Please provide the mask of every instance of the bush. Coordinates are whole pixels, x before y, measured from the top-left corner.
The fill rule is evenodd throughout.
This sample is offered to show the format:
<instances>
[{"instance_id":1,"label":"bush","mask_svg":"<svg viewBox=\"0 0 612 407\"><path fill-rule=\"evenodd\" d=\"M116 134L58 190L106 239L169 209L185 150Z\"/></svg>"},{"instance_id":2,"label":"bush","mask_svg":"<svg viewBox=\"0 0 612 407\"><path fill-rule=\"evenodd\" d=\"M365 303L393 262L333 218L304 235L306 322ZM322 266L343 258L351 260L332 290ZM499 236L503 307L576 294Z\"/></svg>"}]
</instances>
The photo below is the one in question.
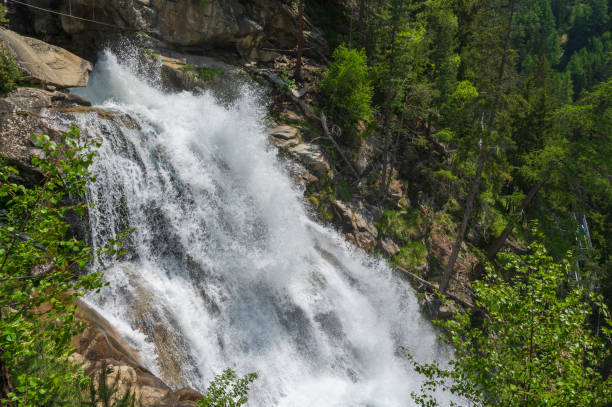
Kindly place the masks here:
<instances>
[{"instance_id":1,"label":"bush","mask_svg":"<svg viewBox=\"0 0 612 407\"><path fill-rule=\"evenodd\" d=\"M14 60L12 55L4 46L0 44L0 92L4 92L4 93L12 91L16 86L18 82L22 77L21 73L18 68Z\"/></svg>"},{"instance_id":2,"label":"bush","mask_svg":"<svg viewBox=\"0 0 612 407\"><path fill-rule=\"evenodd\" d=\"M257 378L257 373L252 373L248 374L241 378L238 378L235 372L231 369L226 369L222 374L215 376L214 380L210 383L206 393L203 399L197 402L198 407L240 407L248 401L247 396L250 384Z\"/></svg>"},{"instance_id":3,"label":"bush","mask_svg":"<svg viewBox=\"0 0 612 407\"><path fill-rule=\"evenodd\" d=\"M124 389L120 388L121 378L119 370L112 381L109 376L113 371L113 366L108 366L106 362L103 362L97 376L89 378L89 387L87 396L81 402L79 407L135 407L141 404L136 398L135 394L130 386Z\"/></svg>"},{"instance_id":4,"label":"bush","mask_svg":"<svg viewBox=\"0 0 612 407\"><path fill-rule=\"evenodd\" d=\"M61 141L55 142L47 136L36 136L35 143L43 154L33 159L33 164L39 168L42 180L36 185L26 186L20 183L17 169L5 164L0 167L0 373L11 381L0 389L0 404L11 406L76 406L74 399L82 389L83 373L69 363L68 358L74 351L70 343L73 336L81 331L81 323L75 319L76 306L74 300L89 290L98 290L102 285L101 275L97 273L85 275L81 272L94 255L117 254L116 249L108 247L95 253L81 241L69 235L70 226L64 218L69 214L83 215L87 207L85 203L68 203L69 197L82 198L87 184L96 178L88 169L96 155L97 142L80 138L78 129L73 127L69 133L61 135Z\"/></svg>"},{"instance_id":5,"label":"bush","mask_svg":"<svg viewBox=\"0 0 612 407\"><path fill-rule=\"evenodd\" d=\"M400 249L400 252L395 255L393 259L393 262L398 265L411 271L415 268L422 264L426 259L428 253L426 248L422 241L415 241L409 243Z\"/></svg>"},{"instance_id":6,"label":"bush","mask_svg":"<svg viewBox=\"0 0 612 407\"><path fill-rule=\"evenodd\" d=\"M418 210L409 210L405 213L394 211L388 211L384 212L382 217L377 224L378 229L381 234L393 237L396 240L400 243L406 244L421 237L425 228L427 227L427 223Z\"/></svg>"},{"instance_id":7,"label":"bush","mask_svg":"<svg viewBox=\"0 0 612 407\"><path fill-rule=\"evenodd\" d=\"M470 401L463 404L482 406L605 406L612 398L612 377L605 378L600 371L610 352L606 345L612 338L612 320L601 296L567 285L567 273L571 271L573 260L570 255L559 263L554 262L540 243L534 243L529 248L529 253L523 256L507 253L500 256L503 267L496 273L491 270L487 278L473 284L478 312L459 312L452 320L438 323L448 334L441 339L453 346L455 356L449 363L448 369L440 367L437 363L422 365L409 356L416 370L427 378L420 394L412 393L418 405L432 407L438 405L433 391L443 389ZM503 279L502 274L513 277Z\"/></svg>"},{"instance_id":8,"label":"bush","mask_svg":"<svg viewBox=\"0 0 612 407\"><path fill-rule=\"evenodd\" d=\"M331 118L343 127L344 132L349 137L355 134L355 129L360 121L368 122L371 118L373 113L371 105L373 90L369 77L365 51L360 51L348 48L344 45L340 45L333 53L333 58L328 71L321 84L321 93L324 98L323 104Z\"/></svg>"},{"instance_id":9,"label":"bush","mask_svg":"<svg viewBox=\"0 0 612 407\"><path fill-rule=\"evenodd\" d=\"M6 9L4 5L2 4L0 4L0 25L6 25L4 24L8 23L8 19L6 17Z\"/></svg>"}]
</instances>

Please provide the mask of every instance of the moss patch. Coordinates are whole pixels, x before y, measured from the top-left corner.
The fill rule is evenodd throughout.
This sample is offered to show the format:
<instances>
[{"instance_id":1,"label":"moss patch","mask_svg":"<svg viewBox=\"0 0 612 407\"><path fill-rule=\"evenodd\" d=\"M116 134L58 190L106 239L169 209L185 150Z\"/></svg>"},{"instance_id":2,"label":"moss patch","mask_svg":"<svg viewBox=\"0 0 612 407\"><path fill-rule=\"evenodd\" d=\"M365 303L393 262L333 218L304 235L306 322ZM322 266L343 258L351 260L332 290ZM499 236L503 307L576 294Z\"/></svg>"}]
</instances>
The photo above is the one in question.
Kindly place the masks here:
<instances>
[{"instance_id":1,"label":"moss patch","mask_svg":"<svg viewBox=\"0 0 612 407\"><path fill-rule=\"evenodd\" d=\"M422 241L414 241L407 244L400 249L400 252L393 257L393 262L398 265L409 270L411 270L415 268L424 262L426 258L428 253L426 248Z\"/></svg>"},{"instance_id":2,"label":"moss patch","mask_svg":"<svg viewBox=\"0 0 612 407\"><path fill-rule=\"evenodd\" d=\"M408 243L418 239L422 236L423 231L427 226L427 222L418 210L408 210L403 212L393 211L388 211L384 213L381 219L377 224L378 229L381 234L392 237L399 242L403 244L408 244Z\"/></svg>"},{"instance_id":3,"label":"moss patch","mask_svg":"<svg viewBox=\"0 0 612 407\"><path fill-rule=\"evenodd\" d=\"M213 79L217 77L224 76L225 74L224 70L216 69L212 68L200 67L198 71L198 75L199 79L206 81L212 80Z\"/></svg>"}]
</instances>

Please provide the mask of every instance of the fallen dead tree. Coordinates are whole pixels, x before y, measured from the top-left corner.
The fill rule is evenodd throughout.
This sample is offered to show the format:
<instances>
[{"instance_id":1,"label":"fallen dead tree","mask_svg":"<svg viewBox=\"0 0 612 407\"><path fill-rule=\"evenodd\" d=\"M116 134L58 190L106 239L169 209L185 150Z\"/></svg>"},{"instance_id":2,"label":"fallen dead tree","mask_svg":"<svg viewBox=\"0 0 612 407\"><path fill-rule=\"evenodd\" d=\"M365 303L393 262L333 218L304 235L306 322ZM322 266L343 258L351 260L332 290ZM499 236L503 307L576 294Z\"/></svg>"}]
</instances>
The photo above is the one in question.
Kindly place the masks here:
<instances>
[{"instance_id":1,"label":"fallen dead tree","mask_svg":"<svg viewBox=\"0 0 612 407\"><path fill-rule=\"evenodd\" d=\"M438 286L428 281L423 279L415 274L411 272L406 269L399 266L394 267L402 273L417 282L426 286L434 291L439 292ZM472 304L452 294L447 292L444 296L454 301L467 308L475 308L474 304Z\"/></svg>"}]
</instances>

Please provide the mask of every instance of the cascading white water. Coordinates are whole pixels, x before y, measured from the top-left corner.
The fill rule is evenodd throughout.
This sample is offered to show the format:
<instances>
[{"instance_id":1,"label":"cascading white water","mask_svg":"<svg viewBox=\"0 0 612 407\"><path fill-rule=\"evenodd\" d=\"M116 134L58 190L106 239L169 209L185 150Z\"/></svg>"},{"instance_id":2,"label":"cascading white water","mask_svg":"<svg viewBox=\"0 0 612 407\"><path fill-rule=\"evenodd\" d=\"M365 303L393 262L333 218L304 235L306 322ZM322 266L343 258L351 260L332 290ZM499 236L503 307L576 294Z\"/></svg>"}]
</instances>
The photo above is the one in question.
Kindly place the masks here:
<instances>
[{"instance_id":1,"label":"cascading white water","mask_svg":"<svg viewBox=\"0 0 612 407\"><path fill-rule=\"evenodd\" d=\"M411 406L410 392L418 389L421 378L411 370L399 347L404 346L420 360L448 359L448 352L438 344L434 330L419 313L416 299L409 286L381 262L350 246L338 233L309 219L301 192L294 187L267 140L263 120L265 112L254 93L247 91L230 107L221 106L211 95L166 94L136 74L115 55L107 51L96 66L88 87L78 92L100 106L130 115L139 126L99 119L95 113L78 115L78 127L105 140L94 166L99 180L89 188L88 200L97 205L89 211L93 245L98 247L125 228L136 228L128 243L128 257L103 268L110 286L88 299L138 350L149 368L176 387L189 386L203 391L215 374L230 366L239 373L256 372L260 374L251 391L249 406Z\"/></svg>"}]
</instances>

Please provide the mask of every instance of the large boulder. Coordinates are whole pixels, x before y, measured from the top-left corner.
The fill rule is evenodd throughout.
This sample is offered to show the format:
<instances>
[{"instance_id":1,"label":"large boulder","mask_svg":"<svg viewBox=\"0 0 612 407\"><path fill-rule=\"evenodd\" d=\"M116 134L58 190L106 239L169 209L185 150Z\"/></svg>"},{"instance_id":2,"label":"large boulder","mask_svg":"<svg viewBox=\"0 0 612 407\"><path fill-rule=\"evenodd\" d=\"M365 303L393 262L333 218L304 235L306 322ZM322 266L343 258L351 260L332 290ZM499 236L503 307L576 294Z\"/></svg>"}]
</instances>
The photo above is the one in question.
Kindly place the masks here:
<instances>
[{"instance_id":1,"label":"large boulder","mask_svg":"<svg viewBox=\"0 0 612 407\"><path fill-rule=\"evenodd\" d=\"M300 131L295 127L287 125L281 125L269 130L269 140L270 144L280 148L290 148L296 146L300 143Z\"/></svg>"},{"instance_id":2,"label":"large boulder","mask_svg":"<svg viewBox=\"0 0 612 407\"><path fill-rule=\"evenodd\" d=\"M72 342L78 352L72 358L73 362L82 365L86 374L97 377L100 370L105 367L110 371L107 377L109 384L117 383L117 392L115 397L120 397L129 391L135 395L142 407L196 407L195 402L203 398L201 394L193 389L185 388L174 391L167 385L143 366L137 353L120 335L116 329L100 314L81 300L76 300L77 310L76 315L77 319L85 324L86 328L82 333L73 338Z\"/></svg>"},{"instance_id":3,"label":"large boulder","mask_svg":"<svg viewBox=\"0 0 612 407\"><path fill-rule=\"evenodd\" d=\"M22 176L28 181L36 181L39 177L37 170L32 166L31 161L34 154L38 153L32 141L32 137L38 134L46 134L51 136L58 135L57 129L41 114L42 110L78 105L89 105L87 101L75 95L55 91L53 92L35 88L19 88L0 99L0 155L20 170Z\"/></svg>"},{"instance_id":4,"label":"large boulder","mask_svg":"<svg viewBox=\"0 0 612 407\"><path fill-rule=\"evenodd\" d=\"M288 152L291 156L299 161L315 174L318 176L326 176L331 168L329 163L324 154L320 145L309 143L300 143L289 148L288 147Z\"/></svg>"},{"instance_id":5,"label":"large boulder","mask_svg":"<svg viewBox=\"0 0 612 407\"><path fill-rule=\"evenodd\" d=\"M12 31L0 28L0 40L13 56L18 65L30 79L42 84L51 85L61 88L78 87L87 86L89 75L92 70L91 63L63 49L36 39L22 36Z\"/></svg>"}]
</instances>

